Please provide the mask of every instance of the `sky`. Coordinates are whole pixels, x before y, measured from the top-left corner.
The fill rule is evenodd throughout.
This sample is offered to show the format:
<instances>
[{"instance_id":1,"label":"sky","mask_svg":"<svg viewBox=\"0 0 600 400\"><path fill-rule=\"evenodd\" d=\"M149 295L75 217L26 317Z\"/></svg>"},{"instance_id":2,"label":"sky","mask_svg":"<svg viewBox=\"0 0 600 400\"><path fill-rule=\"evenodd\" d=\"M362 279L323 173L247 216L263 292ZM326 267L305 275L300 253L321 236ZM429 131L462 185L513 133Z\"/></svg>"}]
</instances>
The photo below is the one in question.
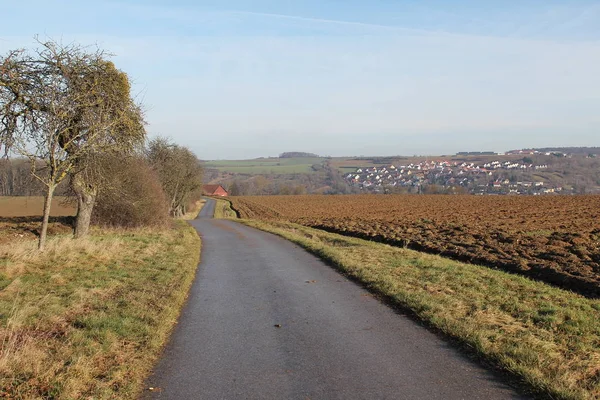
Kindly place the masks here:
<instances>
[{"instance_id":1,"label":"sky","mask_svg":"<svg viewBox=\"0 0 600 400\"><path fill-rule=\"evenodd\" d=\"M113 54L113 61L133 81L132 94L145 106L149 137L164 136L191 149L202 159L242 159L272 156L288 151L305 151L329 156L388 155L436 155L467 151L501 151L531 147L568 146L600 146L600 1L499 1L303 0L212 0L128 1L32 0L25 2L0 0L3 18L0 28L0 54L16 48L35 48L34 37L97 46Z\"/></svg>"}]
</instances>

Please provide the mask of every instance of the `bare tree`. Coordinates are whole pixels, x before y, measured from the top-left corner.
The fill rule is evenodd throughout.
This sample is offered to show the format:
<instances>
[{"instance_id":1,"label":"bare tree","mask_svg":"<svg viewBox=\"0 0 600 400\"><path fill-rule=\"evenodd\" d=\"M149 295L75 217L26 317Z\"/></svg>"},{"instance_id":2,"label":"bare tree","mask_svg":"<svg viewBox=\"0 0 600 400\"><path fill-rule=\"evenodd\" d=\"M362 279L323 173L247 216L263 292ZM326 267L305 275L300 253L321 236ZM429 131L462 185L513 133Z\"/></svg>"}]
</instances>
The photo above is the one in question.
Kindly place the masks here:
<instances>
[{"instance_id":1,"label":"bare tree","mask_svg":"<svg viewBox=\"0 0 600 400\"><path fill-rule=\"evenodd\" d=\"M87 233L97 189L90 166L95 154L106 152L129 151L145 137L142 113L139 106L130 98L130 85L126 74L118 70L103 51L97 49L92 51L77 45L63 45L50 41L41 44L39 48L31 52L22 49L12 51L0 59L0 146L4 147L5 153L13 152L30 160L32 174L47 187L39 245L40 250L44 246L51 203L56 186L70 175L72 185L78 199L78 210L75 234L81 236Z\"/></svg>"},{"instance_id":2,"label":"bare tree","mask_svg":"<svg viewBox=\"0 0 600 400\"><path fill-rule=\"evenodd\" d=\"M183 215L190 200L191 196L202 188L203 178L203 168L201 162L190 150L185 147L173 144L163 138L158 138L153 140L148 144L147 155L150 164L157 173L161 182L170 204L170 211L171 215L177 217Z\"/></svg>"}]
</instances>

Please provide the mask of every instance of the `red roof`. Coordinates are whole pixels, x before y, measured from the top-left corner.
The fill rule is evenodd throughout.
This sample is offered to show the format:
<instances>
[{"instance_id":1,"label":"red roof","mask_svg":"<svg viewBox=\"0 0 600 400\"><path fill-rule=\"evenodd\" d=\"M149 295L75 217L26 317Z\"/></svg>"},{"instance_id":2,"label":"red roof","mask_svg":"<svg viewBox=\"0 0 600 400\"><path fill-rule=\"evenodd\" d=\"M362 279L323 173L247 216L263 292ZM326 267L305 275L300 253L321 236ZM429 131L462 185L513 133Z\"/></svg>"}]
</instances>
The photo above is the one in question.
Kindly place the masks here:
<instances>
[{"instance_id":1,"label":"red roof","mask_svg":"<svg viewBox=\"0 0 600 400\"><path fill-rule=\"evenodd\" d=\"M205 185L203 186L203 190L204 194L208 195L212 195L227 196L227 192L221 185L215 184L211 184L213 185Z\"/></svg>"}]
</instances>

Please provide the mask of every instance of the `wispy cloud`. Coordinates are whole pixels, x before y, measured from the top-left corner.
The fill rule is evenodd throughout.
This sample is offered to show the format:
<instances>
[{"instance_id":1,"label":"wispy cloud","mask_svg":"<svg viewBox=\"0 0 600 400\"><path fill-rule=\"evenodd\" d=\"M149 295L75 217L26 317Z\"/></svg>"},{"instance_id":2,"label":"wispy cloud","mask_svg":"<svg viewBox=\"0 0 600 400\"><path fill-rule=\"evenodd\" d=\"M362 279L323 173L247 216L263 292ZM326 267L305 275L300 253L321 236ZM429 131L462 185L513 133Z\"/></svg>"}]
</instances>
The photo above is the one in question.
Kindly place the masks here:
<instances>
[{"instance_id":1,"label":"wispy cloud","mask_svg":"<svg viewBox=\"0 0 600 400\"><path fill-rule=\"evenodd\" d=\"M438 34L441 32L436 32L429 30L401 27L402 26L396 26L344 20L318 18L293 15L280 14L234 10L224 11L224 14L242 15L247 16L286 20L329 25L335 25L366 29L375 30L379 32L412 34L424 34L428 35L433 34Z\"/></svg>"}]
</instances>

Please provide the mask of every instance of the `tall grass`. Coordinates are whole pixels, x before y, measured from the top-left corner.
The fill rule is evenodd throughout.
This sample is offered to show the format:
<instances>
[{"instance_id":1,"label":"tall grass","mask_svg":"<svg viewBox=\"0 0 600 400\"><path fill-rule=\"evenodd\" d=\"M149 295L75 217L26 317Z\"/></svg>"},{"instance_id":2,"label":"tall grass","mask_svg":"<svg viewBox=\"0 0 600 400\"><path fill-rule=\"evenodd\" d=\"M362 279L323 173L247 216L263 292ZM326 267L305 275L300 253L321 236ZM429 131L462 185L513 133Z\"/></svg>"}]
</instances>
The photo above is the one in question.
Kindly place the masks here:
<instances>
[{"instance_id":1,"label":"tall grass","mask_svg":"<svg viewBox=\"0 0 600 400\"><path fill-rule=\"evenodd\" d=\"M149 371L176 320L192 281L198 263L200 242L194 230L181 221L175 227L162 229L115 230L95 230L91 237L77 240L60 236L49 239L44 253L35 251L35 240L0 244L0 397L29 399L40 398L68 399L83 398L106 398L133 399L139 394L144 378Z\"/></svg>"}]
</instances>

